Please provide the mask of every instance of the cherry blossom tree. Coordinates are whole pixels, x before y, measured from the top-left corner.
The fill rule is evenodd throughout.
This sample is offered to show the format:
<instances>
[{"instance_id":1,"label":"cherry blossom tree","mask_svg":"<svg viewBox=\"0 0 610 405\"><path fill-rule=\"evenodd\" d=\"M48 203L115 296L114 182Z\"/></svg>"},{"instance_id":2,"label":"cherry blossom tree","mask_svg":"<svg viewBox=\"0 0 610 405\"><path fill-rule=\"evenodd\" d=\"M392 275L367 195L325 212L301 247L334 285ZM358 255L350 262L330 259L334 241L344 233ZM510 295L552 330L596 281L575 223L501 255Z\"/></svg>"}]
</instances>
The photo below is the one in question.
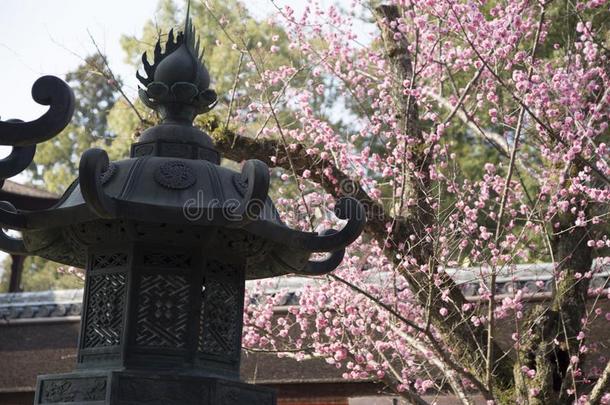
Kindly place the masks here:
<instances>
[{"instance_id":1,"label":"cherry blossom tree","mask_svg":"<svg viewBox=\"0 0 610 405\"><path fill-rule=\"evenodd\" d=\"M336 198L350 194L364 204L368 219L363 236L349 249L340 268L327 277L312 279L300 294L299 303L280 316L273 309L284 297L251 290L244 316L244 347L302 360L319 356L343 371L345 379L376 379L411 403L425 404L421 394L449 390L464 404L473 404L472 392L481 393L489 403L566 404L570 403L609 404L610 363L599 363L598 345L589 336L591 323L610 320L599 304L609 295L604 285L591 286L591 279L607 264L610 179L608 152L610 105L610 14L606 0L529 1L525 0L389 0L382 3L354 0L327 7L311 0L299 13L289 6L278 7L269 19L245 30L244 16L230 15L225 1L194 4L195 14L205 15L216 35L205 56L235 61L218 80L226 84L222 102L213 113L198 119L225 157L238 162L248 158L258 158L271 166L280 186L276 200L283 219L291 225L314 231L336 224L331 208ZM500 296L495 286L499 275L514 275L518 264L542 261L553 263L552 291L545 303L525 306L535 287L518 288ZM468 300L448 268L474 267L479 300ZM498 323L512 332L511 342L498 342ZM599 366L584 369L585 362ZM265 36L252 34L258 28Z\"/></svg>"}]
</instances>

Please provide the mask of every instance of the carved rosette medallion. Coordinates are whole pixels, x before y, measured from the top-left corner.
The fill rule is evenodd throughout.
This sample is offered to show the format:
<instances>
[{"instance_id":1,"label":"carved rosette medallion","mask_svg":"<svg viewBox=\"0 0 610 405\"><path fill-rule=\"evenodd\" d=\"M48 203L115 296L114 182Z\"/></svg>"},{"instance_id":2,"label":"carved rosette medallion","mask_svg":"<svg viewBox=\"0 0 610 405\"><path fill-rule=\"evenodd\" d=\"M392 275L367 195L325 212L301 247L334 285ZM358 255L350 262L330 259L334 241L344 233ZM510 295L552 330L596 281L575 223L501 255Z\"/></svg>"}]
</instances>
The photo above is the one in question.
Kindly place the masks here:
<instances>
[{"instance_id":1,"label":"carved rosette medallion","mask_svg":"<svg viewBox=\"0 0 610 405\"><path fill-rule=\"evenodd\" d=\"M154 177L157 183L169 189L185 189L190 187L195 183L196 179L194 172L188 165L180 161L169 161L159 166L155 172Z\"/></svg>"}]
</instances>

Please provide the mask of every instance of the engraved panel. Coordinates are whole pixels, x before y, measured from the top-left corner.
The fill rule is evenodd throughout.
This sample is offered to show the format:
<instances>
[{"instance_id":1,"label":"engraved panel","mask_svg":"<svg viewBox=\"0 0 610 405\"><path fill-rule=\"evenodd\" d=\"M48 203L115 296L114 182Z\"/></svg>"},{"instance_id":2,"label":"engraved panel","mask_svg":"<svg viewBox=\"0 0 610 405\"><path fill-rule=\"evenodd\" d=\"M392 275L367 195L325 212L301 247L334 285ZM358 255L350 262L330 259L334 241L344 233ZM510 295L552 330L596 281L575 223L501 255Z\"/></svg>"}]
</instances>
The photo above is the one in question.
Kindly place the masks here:
<instances>
[{"instance_id":1,"label":"engraved panel","mask_svg":"<svg viewBox=\"0 0 610 405\"><path fill-rule=\"evenodd\" d=\"M186 227L182 225L176 225L164 223L155 223L133 222L133 233L139 240L162 241L166 242L168 239L177 238L186 241L198 241L202 239L204 234L210 230L199 227Z\"/></svg>"},{"instance_id":2,"label":"engraved panel","mask_svg":"<svg viewBox=\"0 0 610 405\"><path fill-rule=\"evenodd\" d=\"M127 222L122 220L105 221L101 220L97 220L89 222L77 224L71 227L71 237L75 239L77 243L85 245L99 245L100 243L109 242L116 243L128 240L127 227Z\"/></svg>"},{"instance_id":3,"label":"engraved panel","mask_svg":"<svg viewBox=\"0 0 610 405\"><path fill-rule=\"evenodd\" d=\"M84 334L84 348L101 347L119 345L121 341L123 317L123 310L125 303L125 291L126 275L123 273L109 273L105 274L95 274L88 276L89 285L88 300L86 311L86 322Z\"/></svg>"},{"instance_id":4,"label":"engraved panel","mask_svg":"<svg viewBox=\"0 0 610 405\"><path fill-rule=\"evenodd\" d=\"M238 252L240 255L251 256L259 255L261 250L267 249L267 242L262 238L245 231L230 229L219 229L218 233L218 237L223 244L225 248L231 251Z\"/></svg>"},{"instance_id":5,"label":"engraved panel","mask_svg":"<svg viewBox=\"0 0 610 405\"><path fill-rule=\"evenodd\" d=\"M163 274L148 274L142 276L139 294L139 301L137 311L137 317L136 344L140 346L164 348L184 348L186 344L186 338L190 300L189 295L189 285L186 277L179 275Z\"/></svg>"},{"instance_id":6,"label":"engraved panel","mask_svg":"<svg viewBox=\"0 0 610 405\"><path fill-rule=\"evenodd\" d=\"M189 159L192 157L192 147L190 144L172 143L161 143L161 152L160 156L180 158Z\"/></svg>"},{"instance_id":7,"label":"engraved panel","mask_svg":"<svg viewBox=\"0 0 610 405\"><path fill-rule=\"evenodd\" d=\"M122 360L120 354L116 353L103 353L99 354L80 354L80 361L83 363L109 363L118 361Z\"/></svg>"},{"instance_id":8,"label":"engraved panel","mask_svg":"<svg viewBox=\"0 0 610 405\"><path fill-rule=\"evenodd\" d=\"M122 377L119 379L118 398L124 403L135 404L164 405L209 404L209 393L210 389L205 383L205 381L191 380L176 381L148 378Z\"/></svg>"},{"instance_id":9,"label":"engraved panel","mask_svg":"<svg viewBox=\"0 0 610 405\"><path fill-rule=\"evenodd\" d=\"M220 356L230 361L234 361L239 356L240 340L240 327L242 320L242 300L239 286L243 282L237 270L228 265L215 261L209 261L206 266L206 270L200 317L200 329L198 345L198 352Z\"/></svg>"},{"instance_id":10,"label":"engraved panel","mask_svg":"<svg viewBox=\"0 0 610 405\"><path fill-rule=\"evenodd\" d=\"M105 400L106 392L106 387L107 381L105 377L97 377L93 378L70 378L54 380L46 380L42 381L40 399L39 403L45 404L78 402L85 401L101 401Z\"/></svg>"}]
</instances>

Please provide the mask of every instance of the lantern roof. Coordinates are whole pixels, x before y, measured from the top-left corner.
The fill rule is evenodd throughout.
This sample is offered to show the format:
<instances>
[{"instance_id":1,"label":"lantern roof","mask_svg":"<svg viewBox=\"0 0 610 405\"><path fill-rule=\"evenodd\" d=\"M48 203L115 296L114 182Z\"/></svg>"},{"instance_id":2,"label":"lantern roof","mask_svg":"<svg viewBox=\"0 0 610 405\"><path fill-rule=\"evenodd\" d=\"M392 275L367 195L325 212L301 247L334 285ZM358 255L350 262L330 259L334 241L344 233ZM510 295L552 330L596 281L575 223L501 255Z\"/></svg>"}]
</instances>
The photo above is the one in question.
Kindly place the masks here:
<instances>
[{"instance_id":1,"label":"lantern roof","mask_svg":"<svg viewBox=\"0 0 610 405\"><path fill-rule=\"evenodd\" d=\"M178 245L199 246L211 255L227 261L238 261L246 264L246 278L253 279L292 273L305 274L322 274L333 270L340 264L346 247L358 237L364 227L365 213L360 203L350 197L339 199L334 210L338 217L347 221L343 229L320 232L303 232L285 226L268 194L270 181L269 168L259 160L245 160L240 173L220 165L220 155L209 136L191 124L195 116L209 111L216 103L217 95L210 87L210 77L201 57L195 30L187 12L185 29L176 36L170 31L163 51L160 40L156 44L153 64L149 63L145 53L142 60L146 77L136 75L144 87L139 90L145 104L159 113L162 122L144 132L132 146L130 158L111 162L103 149L90 149L83 154L79 167L79 175L57 204L49 209L38 211L19 210L7 202L0 202L0 222L2 227L21 231L24 239L17 239L3 232L0 236L0 249L12 253L41 256L67 265L84 266L89 246L118 243L174 243ZM43 117L30 123L13 120L0 123L0 144L16 146L10 156L0 162L0 178L7 178L21 171L32 161L36 143L52 138L68 124L74 109L74 96L67 84L53 76L46 76L35 82L32 93L35 100L51 107ZM310 260L312 253L330 253L325 260Z\"/></svg>"}]
</instances>

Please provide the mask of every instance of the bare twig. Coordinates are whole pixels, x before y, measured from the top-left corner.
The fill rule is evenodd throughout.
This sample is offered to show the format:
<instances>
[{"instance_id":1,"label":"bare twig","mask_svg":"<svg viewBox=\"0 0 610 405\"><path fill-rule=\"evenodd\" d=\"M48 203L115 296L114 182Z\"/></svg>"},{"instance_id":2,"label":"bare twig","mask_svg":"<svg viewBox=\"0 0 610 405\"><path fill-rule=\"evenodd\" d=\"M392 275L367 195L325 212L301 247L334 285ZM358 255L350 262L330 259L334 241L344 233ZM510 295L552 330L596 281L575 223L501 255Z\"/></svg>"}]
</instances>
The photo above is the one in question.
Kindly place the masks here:
<instances>
[{"instance_id":1,"label":"bare twig","mask_svg":"<svg viewBox=\"0 0 610 405\"><path fill-rule=\"evenodd\" d=\"M464 123L475 133L479 133L484 139L488 141L504 156L509 157L510 155L510 149L506 140L502 135L496 132L481 128L477 123L470 118L462 108L456 109L457 106L452 106L449 100L435 93L429 93L436 101L444 107L456 112L450 114L450 118L456 116ZM444 123L448 122L446 118Z\"/></svg>"},{"instance_id":2,"label":"bare twig","mask_svg":"<svg viewBox=\"0 0 610 405\"><path fill-rule=\"evenodd\" d=\"M151 124L149 121L142 117L142 116L130 99L124 92L119 80L117 79L112 70L105 55L101 50L91 33L87 31L90 39L95 47L98 54L102 59L106 68L107 72L104 71L100 72L106 79L110 81L111 85L120 93L122 97L130 107L136 115L142 124Z\"/></svg>"},{"instance_id":3,"label":"bare twig","mask_svg":"<svg viewBox=\"0 0 610 405\"><path fill-rule=\"evenodd\" d=\"M480 77L484 69L482 65L473 77L468 83L464 89L458 101L449 114L443 121L443 124L447 124L454 116L462 106L465 99L469 92L471 87L476 83Z\"/></svg>"},{"instance_id":4,"label":"bare twig","mask_svg":"<svg viewBox=\"0 0 610 405\"><path fill-rule=\"evenodd\" d=\"M232 110L236 92L237 85L239 81L239 77L241 72L241 68L243 63L244 53L240 51L240 56L238 66L233 85L229 104L226 118L224 127L227 128L229 124L231 118ZM234 146L234 142L233 144L232 146Z\"/></svg>"},{"instance_id":5,"label":"bare twig","mask_svg":"<svg viewBox=\"0 0 610 405\"><path fill-rule=\"evenodd\" d=\"M305 199L305 198L299 177L295 168L295 165L289 152L289 146L283 130L283 127L275 111L275 107L273 102L264 92L266 101L269 106L273 118L276 124L281 141L286 153L292 174L298 189L299 194L301 198L301 201L306 210L309 223L312 231L315 229L312 216L309 205ZM248 54L252 63L253 63L260 79L263 80L263 73L260 68L259 65L244 41L241 43Z\"/></svg>"}]
</instances>

